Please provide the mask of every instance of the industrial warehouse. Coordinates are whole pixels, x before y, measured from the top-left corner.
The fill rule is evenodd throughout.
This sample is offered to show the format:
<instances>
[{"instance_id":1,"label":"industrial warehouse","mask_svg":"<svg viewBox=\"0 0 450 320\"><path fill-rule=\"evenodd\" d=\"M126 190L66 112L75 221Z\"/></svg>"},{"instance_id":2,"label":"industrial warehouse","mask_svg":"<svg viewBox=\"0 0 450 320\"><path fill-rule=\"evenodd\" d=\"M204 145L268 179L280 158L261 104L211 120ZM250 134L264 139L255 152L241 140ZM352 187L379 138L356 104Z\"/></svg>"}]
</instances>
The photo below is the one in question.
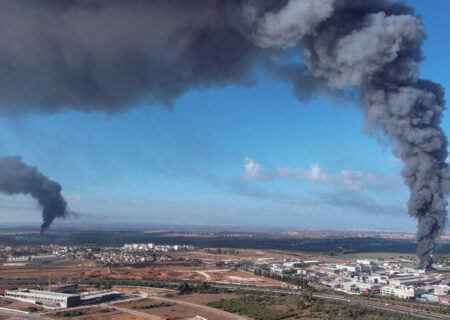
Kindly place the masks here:
<instances>
[{"instance_id":1,"label":"industrial warehouse","mask_svg":"<svg viewBox=\"0 0 450 320\"><path fill-rule=\"evenodd\" d=\"M10 298L26 302L42 305L47 307L66 308L90 304L100 303L120 298L123 294L117 291L101 291L85 292L78 294L36 290L28 289L16 289L12 290L5 290L4 297Z\"/></svg>"}]
</instances>

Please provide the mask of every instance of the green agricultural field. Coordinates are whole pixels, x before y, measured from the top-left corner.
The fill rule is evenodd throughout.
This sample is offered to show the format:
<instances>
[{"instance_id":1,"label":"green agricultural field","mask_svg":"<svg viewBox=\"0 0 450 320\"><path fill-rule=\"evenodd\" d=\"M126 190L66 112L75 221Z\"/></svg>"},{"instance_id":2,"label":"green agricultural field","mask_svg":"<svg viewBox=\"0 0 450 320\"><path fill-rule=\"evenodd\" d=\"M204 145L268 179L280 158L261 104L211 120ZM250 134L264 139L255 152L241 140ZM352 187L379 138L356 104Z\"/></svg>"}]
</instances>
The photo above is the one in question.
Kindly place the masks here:
<instances>
[{"instance_id":1,"label":"green agricultural field","mask_svg":"<svg viewBox=\"0 0 450 320\"><path fill-rule=\"evenodd\" d=\"M308 318L334 320L383 320L387 319L398 320L418 320L419 318L408 315L379 310L356 305L351 305L344 303L332 301L314 299L311 294L307 293L301 297L297 296L266 293L252 293L250 294L242 294L239 298L235 298L230 300L222 300L209 303L209 306L230 312L251 317L257 320L280 320L284 319L289 320Z\"/></svg>"}]
</instances>

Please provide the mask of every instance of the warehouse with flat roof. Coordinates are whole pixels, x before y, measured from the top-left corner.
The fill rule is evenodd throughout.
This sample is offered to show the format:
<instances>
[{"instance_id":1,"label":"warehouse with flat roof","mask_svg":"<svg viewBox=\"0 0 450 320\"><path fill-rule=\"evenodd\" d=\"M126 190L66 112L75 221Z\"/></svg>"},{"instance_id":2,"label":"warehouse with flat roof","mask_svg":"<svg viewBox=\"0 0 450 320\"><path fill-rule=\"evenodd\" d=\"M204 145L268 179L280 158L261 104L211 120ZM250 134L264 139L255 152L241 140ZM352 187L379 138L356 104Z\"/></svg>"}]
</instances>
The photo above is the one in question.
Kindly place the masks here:
<instances>
[{"instance_id":1,"label":"warehouse with flat roof","mask_svg":"<svg viewBox=\"0 0 450 320\"><path fill-rule=\"evenodd\" d=\"M118 291L112 291L106 290L104 291L99 291L87 292L80 294L80 300L81 304L93 304L100 303L117 299L123 295L123 293Z\"/></svg>"},{"instance_id":2,"label":"warehouse with flat roof","mask_svg":"<svg viewBox=\"0 0 450 320\"><path fill-rule=\"evenodd\" d=\"M75 294L70 294L57 292L43 291L27 289L16 289L14 290L5 290L4 296L10 298L42 305L52 307L62 307L66 308L80 305L80 296Z\"/></svg>"}]
</instances>

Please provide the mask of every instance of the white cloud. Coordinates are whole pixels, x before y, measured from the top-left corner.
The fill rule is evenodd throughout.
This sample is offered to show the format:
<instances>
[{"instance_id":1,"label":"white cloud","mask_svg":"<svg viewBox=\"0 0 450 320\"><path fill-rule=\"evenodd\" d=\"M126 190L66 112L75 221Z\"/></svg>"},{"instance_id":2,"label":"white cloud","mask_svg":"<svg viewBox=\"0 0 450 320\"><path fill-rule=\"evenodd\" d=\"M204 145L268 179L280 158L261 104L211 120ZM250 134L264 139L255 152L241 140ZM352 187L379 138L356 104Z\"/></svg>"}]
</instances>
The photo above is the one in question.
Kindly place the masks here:
<instances>
[{"instance_id":1,"label":"white cloud","mask_svg":"<svg viewBox=\"0 0 450 320\"><path fill-rule=\"evenodd\" d=\"M243 175L242 178L246 180L250 180L263 181L271 180L274 176L269 172L260 164L248 157L244 157L246 158L244 159L247 163L243 166L245 170Z\"/></svg>"},{"instance_id":2,"label":"white cloud","mask_svg":"<svg viewBox=\"0 0 450 320\"><path fill-rule=\"evenodd\" d=\"M291 169L290 167L285 168L279 167L277 169L277 173L280 177L293 179L298 180L307 180L313 183L325 183L329 182L330 178L328 171L321 169L317 163L315 163L310 165L310 170Z\"/></svg>"},{"instance_id":3,"label":"white cloud","mask_svg":"<svg viewBox=\"0 0 450 320\"><path fill-rule=\"evenodd\" d=\"M337 187L342 187L346 190L355 191L359 191L365 188L376 189L387 189L401 185L401 181L399 178L389 177L381 177L372 173L367 173L359 171L349 170L343 170L332 176L327 170L321 168L317 163L312 163L309 170L293 169L289 167L278 167L276 172L279 177L297 180L306 180L314 184L327 184L334 185L332 189L323 191L326 193L333 193L338 191Z\"/></svg>"},{"instance_id":4,"label":"white cloud","mask_svg":"<svg viewBox=\"0 0 450 320\"><path fill-rule=\"evenodd\" d=\"M246 180L263 181L272 180L275 175L281 178L296 180L305 180L313 184L329 185L331 189L323 190L324 194L340 193L344 191L360 191L364 189L381 190L396 188L402 185L400 177L385 177L376 175L376 174L353 170L343 170L332 176L327 170L322 168L316 163L312 163L308 170L286 167L282 167L278 166L273 175L272 170L267 170L260 164L246 156L244 167L245 171L242 178Z\"/></svg>"}]
</instances>

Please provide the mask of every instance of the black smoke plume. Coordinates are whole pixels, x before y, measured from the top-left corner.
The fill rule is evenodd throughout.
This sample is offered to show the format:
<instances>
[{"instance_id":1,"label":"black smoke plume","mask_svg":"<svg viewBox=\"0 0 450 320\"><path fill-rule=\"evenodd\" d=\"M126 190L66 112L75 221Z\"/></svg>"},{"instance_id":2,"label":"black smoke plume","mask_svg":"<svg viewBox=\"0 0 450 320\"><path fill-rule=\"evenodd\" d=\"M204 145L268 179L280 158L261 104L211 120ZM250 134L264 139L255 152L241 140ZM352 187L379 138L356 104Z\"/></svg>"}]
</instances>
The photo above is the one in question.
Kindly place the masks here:
<instances>
[{"instance_id":1,"label":"black smoke plume","mask_svg":"<svg viewBox=\"0 0 450 320\"><path fill-rule=\"evenodd\" d=\"M230 84L251 85L254 66L261 63L293 85L295 95L301 99L346 92L347 88L359 89L366 118L366 133L388 136L394 146L394 152L405 164L402 174L411 194L408 204L409 214L418 219L418 253L421 267L429 266L434 246L446 223L446 195L450 189L450 174L445 160L447 156L447 139L440 125L445 104L443 89L437 84L419 78L419 65L423 58L421 48L425 35L421 21L408 5L392 0L82 0L2 0L0 4L0 110L6 113L19 113L36 110L46 113L64 109L113 112L142 103L161 103L167 105L189 90L224 86ZM300 56L287 66L272 56L295 52Z\"/></svg>"},{"instance_id":2,"label":"black smoke plume","mask_svg":"<svg viewBox=\"0 0 450 320\"><path fill-rule=\"evenodd\" d=\"M408 213L418 219L418 254L421 268L429 267L432 262L431 257L436 241L444 229L446 221L446 195L449 191L450 173L446 163L448 142L444 132L440 126L442 114L445 108L444 91L440 85L419 78L419 65L423 58L421 48L425 35L420 19L414 15L413 10L404 4L388 0L371 1L361 0L323 0L311 1L291 0L277 12L262 11L256 1L243 2L238 11L240 27L248 39L262 47L284 47L297 46L307 67L292 75L293 68L279 70L284 76L292 79L296 96L304 97L305 83L314 83L306 89L317 90L316 94L356 87L360 90L366 123L366 132L380 132L391 139L395 146L394 153L405 163L402 174L410 190ZM314 92L310 92L305 96L312 96Z\"/></svg>"},{"instance_id":3,"label":"black smoke plume","mask_svg":"<svg viewBox=\"0 0 450 320\"><path fill-rule=\"evenodd\" d=\"M44 175L35 167L26 165L19 156L9 156L0 159L0 192L9 195L21 194L25 195L29 195L36 199L42 208L42 216L43 222L41 226L41 234L48 228L55 218L66 216L67 203L61 194L62 187L56 182L51 180Z\"/></svg>"}]
</instances>

